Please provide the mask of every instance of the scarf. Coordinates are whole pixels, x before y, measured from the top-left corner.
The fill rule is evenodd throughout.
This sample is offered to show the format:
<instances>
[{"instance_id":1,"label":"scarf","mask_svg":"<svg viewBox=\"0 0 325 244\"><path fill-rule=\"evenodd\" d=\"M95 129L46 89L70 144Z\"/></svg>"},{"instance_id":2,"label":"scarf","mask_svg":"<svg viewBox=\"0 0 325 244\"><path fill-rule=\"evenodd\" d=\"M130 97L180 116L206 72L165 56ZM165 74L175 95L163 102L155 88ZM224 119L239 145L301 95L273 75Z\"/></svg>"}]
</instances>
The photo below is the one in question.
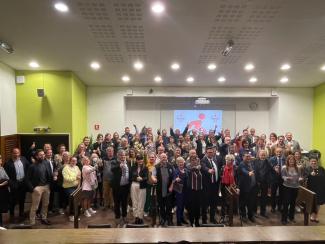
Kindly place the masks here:
<instances>
[{"instance_id":1,"label":"scarf","mask_svg":"<svg viewBox=\"0 0 325 244\"><path fill-rule=\"evenodd\" d=\"M233 166L229 166L225 165L222 178L222 184L228 185L232 185L235 184L235 181L233 173Z\"/></svg>"}]
</instances>

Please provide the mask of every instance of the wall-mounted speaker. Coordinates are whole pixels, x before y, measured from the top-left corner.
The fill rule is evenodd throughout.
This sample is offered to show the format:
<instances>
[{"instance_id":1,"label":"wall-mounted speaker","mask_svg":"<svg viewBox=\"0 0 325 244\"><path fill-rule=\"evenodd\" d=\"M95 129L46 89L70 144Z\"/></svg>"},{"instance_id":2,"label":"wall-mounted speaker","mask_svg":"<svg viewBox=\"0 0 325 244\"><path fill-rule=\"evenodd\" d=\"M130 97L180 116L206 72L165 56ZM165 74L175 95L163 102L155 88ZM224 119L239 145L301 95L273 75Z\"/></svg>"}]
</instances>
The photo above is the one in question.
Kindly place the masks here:
<instances>
[{"instance_id":1,"label":"wall-mounted speaker","mask_svg":"<svg viewBox=\"0 0 325 244\"><path fill-rule=\"evenodd\" d=\"M25 76L16 76L16 83L19 84L24 84L25 82Z\"/></svg>"},{"instance_id":2,"label":"wall-mounted speaker","mask_svg":"<svg viewBox=\"0 0 325 244\"><path fill-rule=\"evenodd\" d=\"M38 97L45 97L45 92L44 88L39 88L38 87L37 92Z\"/></svg>"}]
</instances>

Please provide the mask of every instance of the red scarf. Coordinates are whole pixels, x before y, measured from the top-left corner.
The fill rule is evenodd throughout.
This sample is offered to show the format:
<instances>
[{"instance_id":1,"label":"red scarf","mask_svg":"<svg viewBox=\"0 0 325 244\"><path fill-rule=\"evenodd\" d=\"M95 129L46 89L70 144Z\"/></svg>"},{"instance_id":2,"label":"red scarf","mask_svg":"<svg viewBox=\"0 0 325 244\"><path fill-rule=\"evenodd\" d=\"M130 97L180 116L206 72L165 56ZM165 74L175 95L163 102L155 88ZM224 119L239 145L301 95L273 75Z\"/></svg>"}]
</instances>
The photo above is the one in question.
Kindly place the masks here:
<instances>
[{"instance_id":1,"label":"red scarf","mask_svg":"<svg viewBox=\"0 0 325 244\"><path fill-rule=\"evenodd\" d=\"M225 165L222 178L222 184L228 185L232 185L235 184L234 173L233 175L234 169L233 171L233 166L229 166Z\"/></svg>"}]
</instances>

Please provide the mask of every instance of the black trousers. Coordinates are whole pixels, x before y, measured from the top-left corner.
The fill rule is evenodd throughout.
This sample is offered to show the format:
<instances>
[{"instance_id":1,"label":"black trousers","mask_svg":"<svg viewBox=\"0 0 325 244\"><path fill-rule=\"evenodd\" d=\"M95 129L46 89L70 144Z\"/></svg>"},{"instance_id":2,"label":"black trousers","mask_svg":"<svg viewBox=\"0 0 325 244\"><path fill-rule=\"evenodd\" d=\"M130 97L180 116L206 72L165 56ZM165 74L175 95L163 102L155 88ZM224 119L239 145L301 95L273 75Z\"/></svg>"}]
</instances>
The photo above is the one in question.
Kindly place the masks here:
<instances>
[{"instance_id":1,"label":"black trousers","mask_svg":"<svg viewBox=\"0 0 325 244\"><path fill-rule=\"evenodd\" d=\"M256 202L258 188L255 186L256 187L252 187L248 192L240 191L239 199L240 213L242 217L246 218L246 215L248 215L248 218L252 218L254 213L253 208L254 210L254 205Z\"/></svg>"},{"instance_id":2,"label":"black trousers","mask_svg":"<svg viewBox=\"0 0 325 244\"><path fill-rule=\"evenodd\" d=\"M282 182L279 181L279 182L271 184L271 206L274 211L277 205L278 209L279 210L283 209L282 208L283 200L283 187ZM279 189L279 195L277 198L276 194L278 189Z\"/></svg>"},{"instance_id":3,"label":"black trousers","mask_svg":"<svg viewBox=\"0 0 325 244\"><path fill-rule=\"evenodd\" d=\"M173 201L172 196L173 195L169 194L165 197L158 196L158 199L157 197L159 207L160 221L167 222L165 221L171 222L172 220L172 207Z\"/></svg>"},{"instance_id":4,"label":"black trousers","mask_svg":"<svg viewBox=\"0 0 325 244\"><path fill-rule=\"evenodd\" d=\"M124 219L127 215L127 203L129 191L129 185L124 185L126 186L120 186L117 188L113 188L114 207L115 218L118 219L121 217L121 213L122 211L122 216Z\"/></svg>"},{"instance_id":5,"label":"black trousers","mask_svg":"<svg viewBox=\"0 0 325 244\"><path fill-rule=\"evenodd\" d=\"M298 193L298 188L294 188L283 186L283 206L282 217L282 221L287 221L288 216L290 220L292 220L294 219L295 209L295 204Z\"/></svg>"},{"instance_id":6,"label":"black trousers","mask_svg":"<svg viewBox=\"0 0 325 244\"><path fill-rule=\"evenodd\" d=\"M187 208L189 215L190 224L192 225L194 224L198 226L199 224L200 215L200 211L202 203L202 190L197 191L193 190L187 190L189 191L185 194L188 194L187 199Z\"/></svg>"},{"instance_id":7,"label":"black trousers","mask_svg":"<svg viewBox=\"0 0 325 244\"><path fill-rule=\"evenodd\" d=\"M219 184L217 183L212 183L214 184L209 183L203 190L203 194L202 211L202 222L207 222L207 211L209 207L210 209L210 221L215 221L215 219L217 204L219 189Z\"/></svg>"},{"instance_id":8,"label":"black trousers","mask_svg":"<svg viewBox=\"0 0 325 244\"><path fill-rule=\"evenodd\" d=\"M13 189L11 189L10 196L10 204L9 208L10 216L14 216L14 211L16 204L19 204L19 216L22 217L23 217L24 213L24 206L26 195L26 187L24 182L20 182L17 184L17 188Z\"/></svg>"},{"instance_id":9,"label":"black trousers","mask_svg":"<svg viewBox=\"0 0 325 244\"><path fill-rule=\"evenodd\" d=\"M268 188L268 183L264 182L260 182L259 186L260 196L260 213L261 215L265 215L266 211L267 198Z\"/></svg>"}]
</instances>

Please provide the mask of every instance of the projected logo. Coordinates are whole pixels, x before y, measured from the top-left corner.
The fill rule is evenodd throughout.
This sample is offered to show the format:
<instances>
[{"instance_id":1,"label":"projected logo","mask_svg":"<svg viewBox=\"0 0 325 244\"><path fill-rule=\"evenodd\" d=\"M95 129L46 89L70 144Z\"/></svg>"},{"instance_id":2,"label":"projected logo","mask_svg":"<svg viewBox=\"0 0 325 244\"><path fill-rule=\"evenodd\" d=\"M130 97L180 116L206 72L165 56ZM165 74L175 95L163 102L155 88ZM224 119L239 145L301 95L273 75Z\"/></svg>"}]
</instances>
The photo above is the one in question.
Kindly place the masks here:
<instances>
[{"instance_id":1,"label":"projected logo","mask_svg":"<svg viewBox=\"0 0 325 244\"><path fill-rule=\"evenodd\" d=\"M222 110L175 110L174 113L174 128L177 128L183 131L187 124L189 125L189 132L191 131L195 131L200 132L206 134L210 129L214 129L216 125L218 133L221 130L222 126Z\"/></svg>"}]
</instances>

